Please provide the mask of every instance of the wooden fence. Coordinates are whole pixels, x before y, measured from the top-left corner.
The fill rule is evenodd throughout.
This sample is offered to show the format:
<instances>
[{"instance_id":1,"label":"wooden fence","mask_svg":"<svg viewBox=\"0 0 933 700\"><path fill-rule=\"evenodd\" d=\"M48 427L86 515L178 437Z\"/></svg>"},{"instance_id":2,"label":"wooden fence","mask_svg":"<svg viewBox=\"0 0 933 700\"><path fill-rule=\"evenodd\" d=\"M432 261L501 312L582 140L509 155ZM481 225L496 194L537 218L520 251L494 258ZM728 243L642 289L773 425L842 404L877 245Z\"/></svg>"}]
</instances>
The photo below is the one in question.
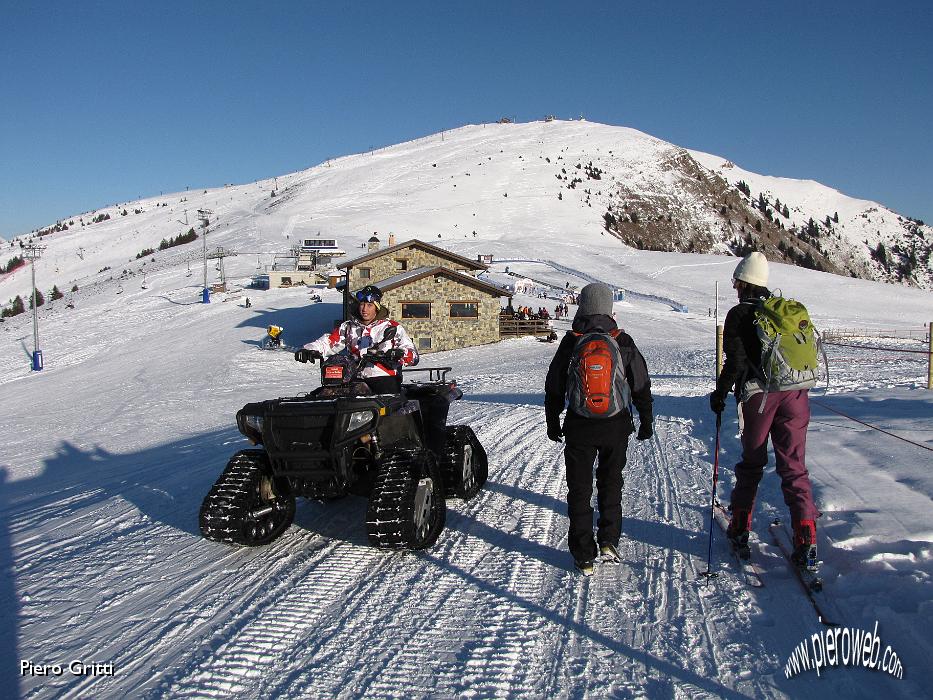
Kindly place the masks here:
<instances>
[{"instance_id":1,"label":"wooden fence","mask_svg":"<svg viewBox=\"0 0 933 700\"><path fill-rule=\"evenodd\" d=\"M828 345L835 345L846 346L841 341L848 339L866 338L883 339L903 339L924 341L927 345L927 350L883 347L861 346L856 345L851 347L861 347L866 350L876 350L894 352L926 354L928 366L927 389L933 391L933 331L933 320L923 329L905 329L887 330L856 328L831 328L822 330L822 339ZM722 371L723 359L723 325L716 325L716 377Z\"/></svg>"},{"instance_id":2,"label":"wooden fence","mask_svg":"<svg viewBox=\"0 0 933 700\"><path fill-rule=\"evenodd\" d=\"M896 329L892 330L857 328L829 328L821 330L824 340L834 340L856 338L876 338L909 339L927 341L929 337L929 329Z\"/></svg>"},{"instance_id":3,"label":"wooden fence","mask_svg":"<svg viewBox=\"0 0 933 700\"><path fill-rule=\"evenodd\" d=\"M545 319L538 319L520 320L500 317L499 325L500 331L500 338L532 335L536 337L546 337L553 332L550 321Z\"/></svg>"}]
</instances>

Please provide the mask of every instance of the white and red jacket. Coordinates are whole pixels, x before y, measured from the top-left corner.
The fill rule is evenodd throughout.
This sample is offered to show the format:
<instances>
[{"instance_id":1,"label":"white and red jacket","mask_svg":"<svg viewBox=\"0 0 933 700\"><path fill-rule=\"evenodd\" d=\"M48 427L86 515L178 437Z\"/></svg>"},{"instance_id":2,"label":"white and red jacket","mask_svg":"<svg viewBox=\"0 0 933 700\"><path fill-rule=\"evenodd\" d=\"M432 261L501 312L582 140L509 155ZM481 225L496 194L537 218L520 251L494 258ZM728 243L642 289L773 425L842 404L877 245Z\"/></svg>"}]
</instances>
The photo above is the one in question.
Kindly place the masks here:
<instances>
[{"instance_id":1,"label":"white and red jacket","mask_svg":"<svg viewBox=\"0 0 933 700\"><path fill-rule=\"evenodd\" d=\"M325 358L347 349L353 356L358 358L371 351L381 353L397 348L404 351L400 366L391 367L381 363L375 363L362 369L361 376L365 378L373 377L396 376L404 365L416 365L420 359L412 341L403 327L398 322L388 319L377 319L368 324L356 319L352 319L344 322L332 332L304 345L304 348L320 352ZM395 336L389 340L382 340L385 333L389 327L395 327Z\"/></svg>"}]
</instances>

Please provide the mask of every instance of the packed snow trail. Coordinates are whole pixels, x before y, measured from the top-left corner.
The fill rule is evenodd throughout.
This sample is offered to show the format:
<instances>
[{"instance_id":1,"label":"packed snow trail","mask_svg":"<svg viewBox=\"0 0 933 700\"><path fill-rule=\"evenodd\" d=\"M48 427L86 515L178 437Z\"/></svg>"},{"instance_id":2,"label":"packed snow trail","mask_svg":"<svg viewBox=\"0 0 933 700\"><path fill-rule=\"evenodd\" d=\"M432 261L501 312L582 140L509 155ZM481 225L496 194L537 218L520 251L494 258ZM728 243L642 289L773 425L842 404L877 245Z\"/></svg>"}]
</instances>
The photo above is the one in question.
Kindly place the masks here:
<instances>
[{"instance_id":1,"label":"packed snow trail","mask_svg":"<svg viewBox=\"0 0 933 700\"><path fill-rule=\"evenodd\" d=\"M624 322L646 355L655 393L656 435L651 441L631 444L626 476L621 564L600 565L590 580L577 575L567 552L562 447L547 440L543 420L543 379L556 346L526 338L425 357L424 365L452 365L466 396L452 407L450 422L473 425L491 460L489 485L471 502L449 501L448 527L435 547L417 554L371 549L365 538L365 499L350 497L327 503L300 501L295 523L276 543L251 550L204 541L197 529L198 507L230 456L247 445L232 425L235 411L247 401L310 390L318 383L314 374L282 353L261 352L256 344L268 322L281 321L290 337L311 336L335 311L329 303L301 309L306 295L297 291L274 297L277 305L245 310L221 304L191 308L169 301L124 312L157 317L161 332L147 339L144 357L132 349L146 337L142 317L117 341L94 333L122 310L107 304L82 310L85 319L64 342L85 357L0 386L9 402L27 386L44 399L29 410L10 415L0 495L0 550L12 574L1 602L13 645L10 656L39 663L112 662L114 676L8 676L14 694L26 697L598 697L865 697L882 693L908 698L918 687L907 678L892 688L884 675L838 673L785 680L782 671L788 653L815 630L813 612L779 552L762 546L767 589L752 592L727 564L728 545L718 536L713 545L720 578L708 585L699 574L705 570L713 421L706 402L712 353L704 341L706 319L625 306ZM816 439L811 462L824 482L849 478L844 465L829 464ZM732 418L724 422L723 493L736 446ZM771 474L762 484L762 509L783 507ZM854 384L870 369L842 370L840 380ZM817 422L814 433L834 428Z\"/></svg>"},{"instance_id":2,"label":"packed snow trail","mask_svg":"<svg viewBox=\"0 0 933 700\"><path fill-rule=\"evenodd\" d=\"M52 576L30 596L65 601L112 569L100 599L87 611L75 610L69 616L82 638L122 670L114 678L86 678L58 688L68 697L115 696L140 691L152 697L257 697L586 696L766 697L780 694L771 675L782 661L743 628L758 617L776 623L734 577L724 576L714 588L701 585L706 467L705 446L691 438L690 399L658 399L657 436L648 444L633 443L627 474L622 564L600 566L594 579L583 580L572 569L567 551L562 449L545 438L540 394L526 393L527 373L464 376L467 397L452 411L451 422L474 425L490 456L490 485L467 504L452 500L447 530L437 546L421 554L401 554L373 549L365 542L363 499L349 498L326 504L301 503L295 526L269 547L245 550L203 541L194 528L197 506L218 468L198 466L213 444L233 452L238 441L231 430L193 441L194 450L168 445L125 458L69 454L67 464L102 461L101 473L126 480L134 463L142 475L158 461L165 470L156 483L127 489L128 501L67 483L59 493L19 512L15 531L44 530L41 541L56 546L30 551L25 540L20 546L28 558L20 576L69 564L70 576ZM154 520L155 505L141 496L142 514L132 504L134 489L175 494L175 526ZM52 641L59 618L28 618L25 627L49 626L39 637ZM525 339L503 349L523 353L544 346ZM183 488L180 475L195 470L197 487ZM66 637L55 643L63 656L77 640ZM544 352L534 360L540 372L549 358ZM52 686L36 684L37 698Z\"/></svg>"}]
</instances>

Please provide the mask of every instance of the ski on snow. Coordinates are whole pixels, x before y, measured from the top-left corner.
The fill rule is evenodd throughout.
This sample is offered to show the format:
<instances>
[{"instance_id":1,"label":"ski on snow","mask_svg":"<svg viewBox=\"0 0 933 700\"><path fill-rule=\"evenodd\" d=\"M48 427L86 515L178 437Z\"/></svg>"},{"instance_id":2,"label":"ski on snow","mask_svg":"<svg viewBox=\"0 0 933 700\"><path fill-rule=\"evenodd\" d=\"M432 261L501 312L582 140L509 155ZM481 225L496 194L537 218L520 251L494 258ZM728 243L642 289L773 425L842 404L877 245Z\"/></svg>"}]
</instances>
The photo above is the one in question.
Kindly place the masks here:
<instances>
[{"instance_id":1,"label":"ski on snow","mask_svg":"<svg viewBox=\"0 0 933 700\"><path fill-rule=\"evenodd\" d=\"M769 526L769 530L773 539L780 549L786 560L789 567L794 573L803 590L822 624L832 627L839 626L836 622L831 621L825 613L823 607L827 602L823 594L823 582L818 572L797 565L792 559L793 547L793 538L785 523L776 518Z\"/></svg>"},{"instance_id":2,"label":"ski on snow","mask_svg":"<svg viewBox=\"0 0 933 700\"><path fill-rule=\"evenodd\" d=\"M741 552L729 541L727 541L732 556L742 573L747 584L756 588L764 587L763 570L759 565L751 559L751 540L747 551ZM729 514L725 507L716 499L714 506L714 518L725 535L727 531L729 522Z\"/></svg>"}]
</instances>

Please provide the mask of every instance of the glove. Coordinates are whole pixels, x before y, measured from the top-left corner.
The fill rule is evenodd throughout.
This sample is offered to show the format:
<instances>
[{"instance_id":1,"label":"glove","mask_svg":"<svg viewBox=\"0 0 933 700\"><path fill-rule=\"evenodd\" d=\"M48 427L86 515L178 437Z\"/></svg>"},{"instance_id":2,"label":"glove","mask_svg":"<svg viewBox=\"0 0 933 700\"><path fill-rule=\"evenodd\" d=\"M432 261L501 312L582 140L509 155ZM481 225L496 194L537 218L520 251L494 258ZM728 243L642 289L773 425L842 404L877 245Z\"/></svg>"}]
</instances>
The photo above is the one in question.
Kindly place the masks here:
<instances>
[{"instance_id":1,"label":"glove","mask_svg":"<svg viewBox=\"0 0 933 700\"><path fill-rule=\"evenodd\" d=\"M295 360L304 363L322 359L322 355L319 351L306 349L302 348L295 352Z\"/></svg>"},{"instance_id":2,"label":"glove","mask_svg":"<svg viewBox=\"0 0 933 700\"><path fill-rule=\"evenodd\" d=\"M716 414L720 414L724 411L726 403L725 396L721 394L717 391L713 391L709 396L710 409Z\"/></svg>"},{"instance_id":3,"label":"glove","mask_svg":"<svg viewBox=\"0 0 933 700\"><path fill-rule=\"evenodd\" d=\"M563 433L559 425L551 427L549 426L547 430L547 435L549 439L555 442L562 442Z\"/></svg>"},{"instance_id":4,"label":"glove","mask_svg":"<svg viewBox=\"0 0 933 700\"><path fill-rule=\"evenodd\" d=\"M649 416L650 417L640 418L640 424L636 439L642 441L649 439L653 436L653 418Z\"/></svg>"},{"instance_id":5,"label":"glove","mask_svg":"<svg viewBox=\"0 0 933 700\"><path fill-rule=\"evenodd\" d=\"M398 348L392 348L385 353L385 356L388 361L392 363L401 363L402 360L405 354L405 350Z\"/></svg>"}]
</instances>

